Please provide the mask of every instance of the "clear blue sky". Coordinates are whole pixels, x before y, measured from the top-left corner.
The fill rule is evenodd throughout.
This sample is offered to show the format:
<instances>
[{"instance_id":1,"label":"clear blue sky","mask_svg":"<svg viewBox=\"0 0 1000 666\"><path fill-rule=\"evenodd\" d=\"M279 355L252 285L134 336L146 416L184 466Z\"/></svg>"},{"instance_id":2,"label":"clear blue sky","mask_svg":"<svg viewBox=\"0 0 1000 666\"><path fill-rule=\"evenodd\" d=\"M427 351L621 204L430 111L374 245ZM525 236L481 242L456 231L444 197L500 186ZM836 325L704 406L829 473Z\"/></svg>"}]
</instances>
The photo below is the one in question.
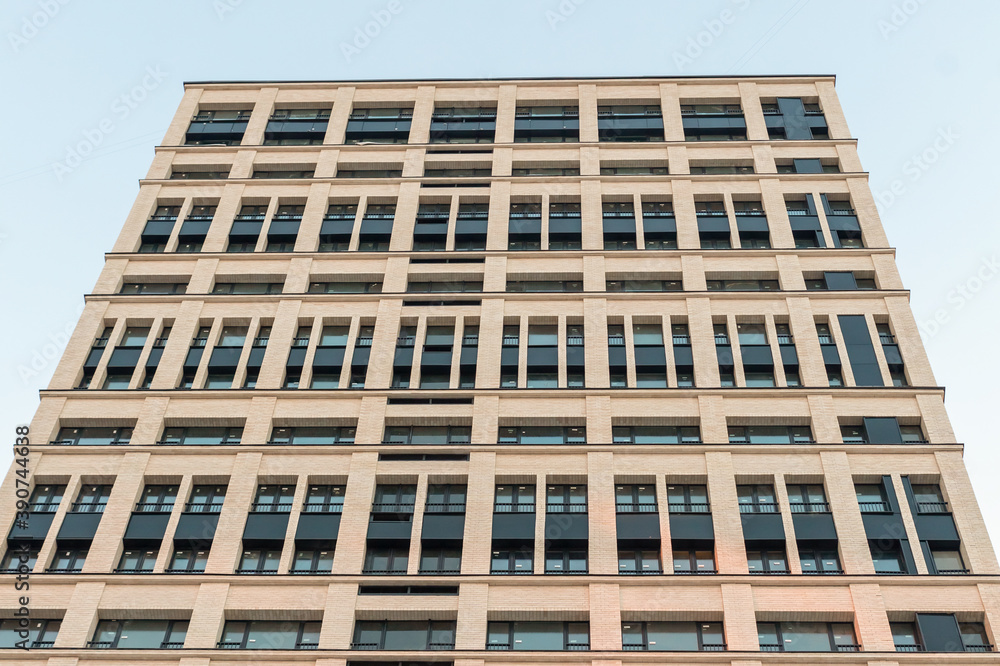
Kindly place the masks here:
<instances>
[{"instance_id":1,"label":"clear blue sky","mask_svg":"<svg viewBox=\"0 0 1000 666\"><path fill-rule=\"evenodd\" d=\"M1000 104L1000 48L995 32L1000 22L1000 3L981 0L947 3L940 0L506 0L500 1L410 0L345 2L237 0L173 0L166 2L55 0L6 0L0 10L0 54L5 90L0 138L0 269L5 286L5 324L0 329L0 461L6 470L14 425L29 421L55 366L49 359L72 326L137 193L137 181L145 172L180 99L184 80L237 79L316 79L836 73L839 95L877 197L918 322L944 322L925 326L925 341L938 382L948 387L947 405L993 537L1000 538L1000 485L995 478L1000 455L994 422L999 353L988 342L1000 327L1000 229L993 210L1000 132L989 129ZM382 22L367 43L356 35L380 15ZM95 148L78 163L68 151L82 142Z\"/></svg>"}]
</instances>

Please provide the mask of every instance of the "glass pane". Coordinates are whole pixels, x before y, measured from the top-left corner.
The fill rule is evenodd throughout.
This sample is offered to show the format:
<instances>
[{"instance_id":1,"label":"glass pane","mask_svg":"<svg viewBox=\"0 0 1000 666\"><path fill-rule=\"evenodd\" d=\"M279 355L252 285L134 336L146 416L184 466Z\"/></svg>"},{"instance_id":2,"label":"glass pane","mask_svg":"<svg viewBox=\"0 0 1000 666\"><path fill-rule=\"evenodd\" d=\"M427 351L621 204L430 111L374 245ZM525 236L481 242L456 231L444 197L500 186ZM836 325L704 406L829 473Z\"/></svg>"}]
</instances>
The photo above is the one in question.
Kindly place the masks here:
<instances>
[{"instance_id":1,"label":"glass pane","mask_svg":"<svg viewBox=\"0 0 1000 666\"><path fill-rule=\"evenodd\" d=\"M421 650L426 649L428 636L428 625L426 621L387 621L384 649L389 650Z\"/></svg>"},{"instance_id":2,"label":"glass pane","mask_svg":"<svg viewBox=\"0 0 1000 666\"><path fill-rule=\"evenodd\" d=\"M648 645L651 650L683 651L698 650L698 642L695 623L687 622L649 622L647 626Z\"/></svg>"},{"instance_id":3,"label":"glass pane","mask_svg":"<svg viewBox=\"0 0 1000 666\"><path fill-rule=\"evenodd\" d=\"M250 628L246 647L250 649L294 649L298 632L298 623L283 621L255 621L250 623Z\"/></svg>"},{"instance_id":4,"label":"glass pane","mask_svg":"<svg viewBox=\"0 0 1000 666\"><path fill-rule=\"evenodd\" d=\"M514 635L512 649L517 650L560 650L564 649L563 640L564 625L560 622L541 622L513 622L513 631Z\"/></svg>"},{"instance_id":5,"label":"glass pane","mask_svg":"<svg viewBox=\"0 0 1000 666\"><path fill-rule=\"evenodd\" d=\"M117 645L120 649L159 648L165 636L167 622L162 620L127 620L122 623L122 631Z\"/></svg>"},{"instance_id":6,"label":"glass pane","mask_svg":"<svg viewBox=\"0 0 1000 666\"><path fill-rule=\"evenodd\" d=\"M782 634L785 651L792 651L827 652L831 651L830 638L828 625L824 623L799 622L782 625Z\"/></svg>"},{"instance_id":7,"label":"glass pane","mask_svg":"<svg viewBox=\"0 0 1000 666\"><path fill-rule=\"evenodd\" d=\"M658 324L633 324L633 339L635 345L663 345L663 337L662 326Z\"/></svg>"}]
</instances>

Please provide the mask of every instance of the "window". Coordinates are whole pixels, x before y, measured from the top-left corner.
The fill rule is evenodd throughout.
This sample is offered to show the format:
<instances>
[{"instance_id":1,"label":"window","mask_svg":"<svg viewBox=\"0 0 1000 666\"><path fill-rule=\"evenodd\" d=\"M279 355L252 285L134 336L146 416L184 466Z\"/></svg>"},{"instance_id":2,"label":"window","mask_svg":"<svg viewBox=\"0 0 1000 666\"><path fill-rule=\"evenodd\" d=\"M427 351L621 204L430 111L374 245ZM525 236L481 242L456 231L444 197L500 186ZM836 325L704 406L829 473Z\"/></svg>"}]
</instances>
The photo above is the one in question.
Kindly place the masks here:
<instances>
[{"instance_id":1,"label":"window","mask_svg":"<svg viewBox=\"0 0 1000 666\"><path fill-rule=\"evenodd\" d=\"M709 575L717 573L714 557L714 552L709 548L688 548L678 547L676 542L672 552L673 570L675 574L684 575Z\"/></svg>"},{"instance_id":2,"label":"window","mask_svg":"<svg viewBox=\"0 0 1000 666\"><path fill-rule=\"evenodd\" d=\"M78 547L64 548L57 544L57 548L47 573L80 573L84 565L88 552L88 547Z\"/></svg>"},{"instance_id":3,"label":"window","mask_svg":"<svg viewBox=\"0 0 1000 666\"><path fill-rule=\"evenodd\" d=\"M174 485L146 485L143 490L139 500L134 509L135 512L148 513L170 513L174 506L178 490L178 486Z\"/></svg>"},{"instance_id":4,"label":"window","mask_svg":"<svg viewBox=\"0 0 1000 666\"><path fill-rule=\"evenodd\" d=\"M217 170L210 168L206 170L196 168L180 169L176 166L171 169L170 179L193 180L215 180L228 178L231 169L224 165L221 169Z\"/></svg>"},{"instance_id":5,"label":"window","mask_svg":"<svg viewBox=\"0 0 1000 666\"><path fill-rule=\"evenodd\" d=\"M382 444L446 445L451 444L470 444L471 432L471 426L386 426Z\"/></svg>"},{"instance_id":6,"label":"window","mask_svg":"<svg viewBox=\"0 0 1000 666\"><path fill-rule=\"evenodd\" d=\"M846 623L796 622L792 623L758 622L758 638L761 651L774 652L856 652L861 648L856 642L853 624Z\"/></svg>"},{"instance_id":7,"label":"window","mask_svg":"<svg viewBox=\"0 0 1000 666\"><path fill-rule=\"evenodd\" d=\"M691 164L689 168L692 175L718 175L741 174L752 174L756 172L752 164L741 164L732 163L728 164L715 164L705 165Z\"/></svg>"},{"instance_id":8,"label":"window","mask_svg":"<svg viewBox=\"0 0 1000 666\"><path fill-rule=\"evenodd\" d=\"M489 203L468 203L460 202L456 220L454 236L455 240L455 250L459 251L466 250L485 250L488 226L489 208Z\"/></svg>"},{"instance_id":9,"label":"window","mask_svg":"<svg viewBox=\"0 0 1000 666\"><path fill-rule=\"evenodd\" d=\"M461 573L461 547L441 547L425 544L422 549L419 566L419 572L423 574L446 575L453 575Z\"/></svg>"},{"instance_id":10,"label":"window","mask_svg":"<svg viewBox=\"0 0 1000 666\"><path fill-rule=\"evenodd\" d=\"M908 574L908 568L898 541L880 540L869 540L869 546L876 574L895 575Z\"/></svg>"},{"instance_id":11,"label":"window","mask_svg":"<svg viewBox=\"0 0 1000 666\"><path fill-rule=\"evenodd\" d=\"M488 107L435 107L431 120L430 131L430 143L492 143L494 138L496 119L496 108Z\"/></svg>"},{"instance_id":12,"label":"window","mask_svg":"<svg viewBox=\"0 0 1000 666\"><path fill-rule=\"evenodd\" d=\"M518 106L516 109L514 135L514 142L577 142L579 133L579 112L577 106Z\"/></svg>"},{"instance_id":13,"label":"window","mask_svg":"<svg viewBox=\"0 0 1000 666\"><path fill-rule=\"evenodd\" d=\"M677 242L676 223L671 201L642 201L642 207L643 229L645 248L649 250L677 249Z\"/></svg>"},{"instance_id":14,"label":"window","mask_svg":"<svg viewBox=\"0 0 1000 666\"><path fill-rule=\"evenodd\" d=\"M319 248L319 252L348 251L357 213L358 206L355 202L351 204L339 203L330 203L321 226Z\"/></svg>"},{"instance_id":15,"label":"window","mask_svg":"<svg viewBox=\"0 0 1000 666\"><path fill-rule=\"evenodd\" d=\"M482 280L470 281L408 281L407 286L407 293L480 293L484 290Z\"/></svg>"},{"instance_id":16,"label":"window","mask_svg":"<svg viewBox=\"0 0 1000 666\"><path fill-rule=\"evenodd\" d=\"M784 549L759 549L747 548L748 569L750 574L786 574L790 573L788 567L786 555Z\"/></svg>"},{"instance_id":17,"label":"window","mask_svg":"<svg viewBox=\"0 0 1000 666\"><path fill-rule=\"evenodd\" d=\"M266 167L262 169L255 167L251 177L255 179L306 179L314 177L314 169L304 170L282 170ZM267 251L291 251L291 249L283 250L271 249L270 244Z\"/></svg>"},{"instance_id":18,"label":"window","mask_svg":"<svg viewBox=\"0 0 1000 666\"><path fill-rule=\"evenodd\" d=\"M29 502L28 511L31 513L56 513L61 502L65 491L65 485L59 485L50 484L36 486L33 490Z\"/></svg>"},{"instance_id":19,"label":"window","mask_svg":"<svg viewBox=\"0 0 1000 666\"><path fill-rule=\"evenodd\" d=\"M193 117L186 133L185 145L240 145L251 115L251 110L201 110Z\"/></svg>"},{"instance_id":20,"label":"window","mask_svg":"<svg viewBox=\"0 0 1000 666\"><path fill-rule=\"evenodd\" d=\"M424 177L433 178L449 178L480 177L485 178L492 176L492 169L488 167L452 168L437 168L425 167L424 173Z\"/></svg>"},{"instance_id":21,"label":"window","mask_svg":"<svg viewBox=\"0 0 1000 666\"><path fill-rule=\"evenodd\" d=\"M125 282L118 293L128 295L159 295L182 294L186 293L187 283L168 283L164 282L142 283L137 283Z\"/></svg>"},{"instance_id":22,"label":"window","mask_svg":"<svg viewBox=\"0 0 1000 666\"><path fill-rule=\"evenodd\" d=\"M664 141L662 113L659 105L643 105L598 105L598 132L600 141L619 142L654 141Z\"/></svg>"},{"instance_id":23,"label":"window","mask_svg":"<svg viewBox=\"0 0 1000 666\"><path fill-rule=\"evenodd\" d=\"M546 512L550 514L572 513L587 514L587 485L549 485L546 490Z\"/></svg>"},{"instance_id":24,"label":"window","mask_svg":"<svg viewBox=\"0 0 1000 666\"><path fill-rule=\"evenodd\" d=\"M843 574L838 553L835 548L818 548L804 547L800 545L798 550L802 572L804 574Z\"/></svg>"},{"instance_id":25,"label":"window","mask_svg":"<svg viewBox=\"0 0 1000 666\"><path fill-rule=\"evenodd\" d=\"M941 575L968 574L969 570L966 566L960 550L956 547L952 546L938 546L935 544L930 544L931 563L934 573Z\"/></svg>"},{"instance_id":26,"label":"window","mask_svg":"<svg viewBox=\"0 0 1000 666\"><path fill-rule=\"evenodd\" d=\"M881 484L855 484L856 495L861 513L884 513L891 512L891 507L888 501L884 486Z\"/></svg>"},{"instance_id":27,"label":"window","mask_svg":"<svg viewBox=\"0 0 1000 666\"><path fill-rule=\"evenodd\" d=\"M508 250L541 250L541 204L534 202L513 202L510 206L508 220Z\"/></svg>"},{"instance_id":28,"label":"window","mask_svg":"<svg viewBox=\"0 0 1000 666\"><path fill-rule=\"evenodd\" d=\"M53 647L61 625L61 620L53 619L35 619L27 620L27 625L22 625L20 619L5 619L0 622L0 648L7 649L17 648L32 649L41 649Z\"/></svg>"},{"instance_id":29,"label":"window","mask_svg":"<svg viewBox=\"0 0 1000 666\"><path fill-rule=\"evenodd\" d=\"M669 169L666 163L662 162L639 166L619 166L613 163L602 163L600 169L600 175L611 176L659 175L669 175Z\"/></svg>"},{"instance_id":30,"label":"window","mask_svg":"<svg viewBox=\"0 0 1000 666\"><path fill-rule=\"evenodd\" d=\"M586 549L561 548L554 546L550 546L546 549L545 558L545 574L587 574L587 553Z\"/></svg>"},{"instance_id":31,"label":"window","mask_svg":"<svg viewBox=\"0 0 1000 666\"><path fill-rule=\"evenodd\" d=\"M390 108L354 108L349 118L346 130L345 139L345 144L375 143L382 144L390 144L407 143L410 130L413 108L392 107Z\"/></svg>"},{"instance_id":32,"label":"window","mask_svg":"<svg viewBox=\"0 0 1000 666\"><path fill-rule=\"evenodd\" d=\"M506 291L509 293L532 293L565 292L570 293L583 291L582 280L567 281L543 280L524 280L516 281L508 280L506 284Z\"/></svg>"},{"instance_id":33,"label":"window","mask_svg":"<svg viewBox=\"0 0 1000 666\"><path fill-rule=\"evenodd\" d=\"M168 427L164 429L162 439L157 443L164 445L186 445L193 446L216 445L235 445L240 444L243 431L243 427L224 427L193 426L189 427Z\"/></svg>"},{"instance_id":34,"label":"window","mask_svg":"<svg viewBox=\"0 0 1000 666\"><path fill-rule=\"evenodd\" d=\"M244 550L236 571L237 574L276 574L281 556L281 549L260 548L256 549Z\"/></svg>"},{"instance_id":35,"label":"window","mask_svg":"<svg viewBox=\"0 0 1000 666\"><path fill-rule=\"evenodd\" d=\"M281 294L284 284L279 282L274 283L226 282L218 283L217 281L212 290L211 294L246 295L269 294Z\"/></svg>"},{"instance_id":36,"label":"window","mask_svg":"<svg viewBox=\"0 0 1000 666\"><path fill-rule=\"evenodd\" d=\"M183 647L188 627L188 620L102 620L98 622L93 640L88 643L89 648L119 649L174 649Z\"/></svg>"},{"instance_id":37,"label":"window","mask_svg":"<svg viewBox=\"0 0 1000 666\"><path fill-rule=\"evenodd\" d=\"M220 513L224 502L227 489L225 486L197 485L192 488L189 500L185 507L185 512L190 513L204 513L215 514Z\"/></svg>"},{"instance_id":38,"label":"window","mask_svg":"<svg viewBox=\"0 0 1000 666\"><path fill-rule=\"evenodd\" d=\"M338 168L336 177L341 178L364 178L368 179L385 178L396 178L401 177L402 173L401 165L391 164L386 165L382 168L351 168L346 165L342 168ZM382 165L361 165L367 167L374 167Z\"/></svg>"},{"instance_id":39,"label":"window","mask_svg":"<svg viewBox=\"0 0 1000 666\"><path fill-rule=\"evenodd\" d=\"M293 556L293 560L289 572L291 574L326 574L331 573L334 553L332 549L318 549L296 549Z\"/></svg>"},{"instance_id":40,"label":"window","mask_svg":"<svg viewBox=\"0 0 1000 666\"><path fill-rule=\"evenodd\" d=\"M764 279L754 280L750 279L746 280L732 279L710 279L706 281L708 291L774 291L779 290L779 285L778 280Z\"/></svg>"},{"instance_id":41,"label":"window","mask_svg":"<svg viewBox=\"0 0 1000 666\"><path fill-rule=\"evenodd\" d=\"M657 507L655 487L651 485L616 485L615 489L616 499L616 513L657 513Z\"/></svg>"},{"instance_id":42,"label":"window","mask_svg":"<svg viewBox=\"0 0 1000 666\"><path fill-rule=\"evenodd\" d=\"M850 272L837 272L831 271L823 273L820 277L805 277L805 285L807 290L825 290L840 291L863 290L873 290L877 288L875 280L871 278L861 278Z\"/></svg>"},{"instance_id":43,"label":"window","mask_svg":"<svg viewBox=\"0 0 1000 666\"><path fill-rule=\"evenodd\" d=\"M397 545L386 545L369 543L367 549L362 573L368 575L405 575L407 571L409 547L408 541Z\"/></svg>"},{"instance_id":44,"label":"window","mask_svg":"<svg viewBox=\"0 0 1000 666\"><path fill-rule=\"evenodd\" d=\"M321 621L305 622L275 621L239 621L227 620L224 626L221 639L218 644L218 648L239 649L260 649L271 650L318 649Z\"/></svg>"},{"instance_id":45,"label":"window","mask_svg":"<svg viewBox=\"0 0 1000 666\"><path fill-rule=\"evenodd\" d=\"M632 550L619 548L618 553L619 574L624 575L644 575L663 574L658 550L646 550L638 549Z\"/></svg>"},{"instance_id":46,"label":"window","mask_svg":"<svg viewBox=\"0 0 1000 666\"><path fill-rule=\"evenodd\" d=\"M602 206L604 250L635 250L637 241L635 212L633 203L629 201L603 201Z\"/></svg>"},{"instance_id":47,"label":"window","mask_svg":"<svg viewBox=\"0 0 1000 666\"><path fill-rule=\"evenodd\" d=\"M739 104L709 104L687 103L681 105L681 110L685 136L686 141L709 141L746 140L746 126L743 111Z\"/></svg>"},{"instance_id":48,"label":"window","mask_svg":"<svg viewBox=\"0 0 1000 666\"><path fill-rule=\"evenodd\" d=\"M497 485L495 491L494 513L534 513L535 509L536 489L534 485Z\"/></svg>"},{"instance_id":49,"label":"window","mask_svg":"<svg viewBox=\"0 0 1000 666\"><path fill-rule=\"evenodd\" d=\"M439 513L464 514L466 506L467 486L458 484L429 484L425 508L425 513Z\"/></svg>"},{"instance_id":50,"label":"window","mask_svg":"<svg viewBox=\"0 0 1000 666\"><path fill-rule=\"evenodd\" d=\"M606 280L606 290L609 292L655 292L678 291L683 291L682 280L675 280L636 279L632 280Z\"/></svg>"},{"instance_id":51,"label":"window","mask_svg":"<svg viewBox=\"0 0 1000 666\"><path fill-rule=\"evenodd\" d=\"M383 284L379 282L343 281L336 282L313 282L308 285L308 293L345 294L381 293Z\"/></svg>"},{"instance_id":52,"label":"window","mask_svg":"<svg viewBox=\"0 0 1000 666\"><path fill-rule=\"evenodd\" d=\"M685 513L710 513L710 507L707 492L707 486L696 484L678 485L667 485L668 505L668 510L670 514Z\"/></svg>"},{"instance_id":53,"label":"window","mask_svg":"<svg viewBox=\"0 0 1000 666\"><path fill-rule=\"evenodd\" d=\"M810 425L800 426L728 426L729 442L735 444L790 444L809 443L813 442Z\"/></svg>"},{"instance_id":54,"label":"window","mask_svg":"<svg viewBox=\"0 0 1000 666\"><path fill-rule=\"evenodd\" d=\"M819 484L787 484L787 492L792 513L830 513L830 508L825 496L824 487Z\"/></svg>"},{"instance_id":55,"label":"window","mask_svg":"<svg viewBox=\"0 0 1000 666\"><path fill-rule=\"evenodd\" d=\"M99 445L128 445L134 429L128 427L90 427L76 428L64 427L59 430L56 439L49 444L92 446Z\"/></svg>"},{"instance_id":56,"label":"window","mask_svg":"<svg viewBox=\"0 0 1000 666\"><path fill-rule=\"evenodd\" d=\"M292 510L295 485L278 485L264 484L258 486L254 502L251 506L251 513L288 513Z\"/></svg>"},{"instance_id":57,"label":"window","mask_svg":"<svg viewBox=\"0 0 1000 666\"><path fill-rule=\"evenodd\" d=\"M582 237L581 226L581 204L577 202L560 202L552 201L549 206L548 250L581 250Z\"/></svg>"},{"instance_id":58,"label":"window","mask_svg":"<svg viewBox=\"0 0 1000 666\"><path fill-rule=\"evenodd\" d=\"M488 623L487 650L517 650L542 651L589 650L589 624L584 622L529 621L515 622L506 622L492 621Z\"/></svg>"},{"instance_id":59,"label":"window","mask_svg":"<svg viewBox=\"0 0 1000 666\"><path fill-rule=\"evenodd\" d=\"M699 426L635 426L621 425L612 427L613 442L617 444L680 444L701 443Z\"/></svg>"},{"instance_id":60,"label":"window","mask_svg":"<svg viewBox=\"0 0 1000 666\"><path fill-rule=\"evenodd\" d=\"M773 486L765 484L737 485L738 500L741 513L778 513L779 509Z\"/></svg>"},{"instance_id":61,"label":"window","mask_svg":"<svg viewBox=\"0 0 1000 666\"><path fill-rule=\"evenodd\" d=\"M413 514L416 494L416 487L412 485L377 485L372 506L372 513L409 514Z\"/></svg>"},{"instance_id":62,"label":"window","mask_svg":"<svg viewBox=\"0 0 1000 666\"><path fill-rule=\"evenodd\" d=\"M918 652L923 650L923 646L919 639L915 623L909 622L891 622L890 627L893 638L894 645L897 652Z\"/></svg>"},{"instance_id":63,"label":"window","mask_svg":"<svg viewBox=\"0 0 1000 666\"><path fill-rule=\"evenodd\" d=\"M528 542L523 548L509 547L505 546L500 549L493 550L491 556L491 574L495 575L504 574L533 574L533 558L534 554L533 543Z\"/></svg>"},{"instance_id":64,"label":"window","mask_svg":"<svg viewBox=\"0 0 1000 666\"><path fill-rule=\"evenodd\" d=\"M966 652L993 652L993 646L989 643L985 628L983 623L975 622L961 622L959 626L963 644Z\"/></svg>"},{"instance_id":65,"label":"window","mask_svg":"<svg viewBox=\"0 0 1000 666\"><path fill-rule=\"evenodd\" d=\"M310 109L276 109L270 118L265 130L264 145L315 145L322 144L327 128L330 112L329 108L314 108Z\"/></svg>"},{"instance_id":66,"label":"window","mask_svg":"<svg viewBox=\"0 0 1000 666\"><path fill-rule=\"evenodd\" d=\"M31 572L36 564L41 544L24 542L8 541L7 548L0 565L0 573L17 573L21 574Z\"/></svg>"},{"instance_id":67,"label":"window","mask_svg":"<svg viewBox=\"0 0 1000 666\"><path fill-rule=\"evenodd\" d=\"M359 234L358 251L385 251L389 249L396 207L394 203L388 204L369 203L362 219Z\"/></svg>"},{"instance_id":68,"label":"window","mask_svg":"<svg viewBox=\"0 0 1000 666\"><path fill-rule=\"evenodd\" d=\"M586 443L586 428L582 426L576 427L546 426L515 426L511 427L499 427L498 432L498 444L548 445L559 444L581 444Z\"/></svg>"},{"instance_id":69,"label":"window","mask_svg":"<svg viewBox=\"0 0 1000 666\"><path fill-rule=\"evenodd\" d=\"M939 485L935 484L912 484L912 490L917 509L917 514L927 514L948 513L949 509Z\"/></svg>"},{"instance_id":70,"label":"window","mask_svg":"<svg viewBox=\"0 0 1000 666\"><path fill-rule=\"evenodd\" d=\"M87 484L82 486L77 496L76 501L71 505L70 513L103 513L104 509L111 494L112 486L108 484L101 484L93 485Z\"/></svg>"},{"instance_id":71,"label":"window","mask_svg":"<svg viewBox=\"0 0 1000 666\"><path fill-rule=\"evenodd\" d=\"M775 102L768 101L761 104L770 139L808 140L815 139L830 139L829 132L824 115L818 103L805 102L802 98L777 98Z\"/></svg>"},{"instance_id":72,"label":"window","mask_svg":"<svg viewBox=\"0 0 1000 666\"><path fill-rule=\"evenodd\" d=\"M450 650L454 648L455 638L455 620L383 621L369 621L357 620L355 626L351 649L356 650Z\"/></svg>"},{"instance_id":73,"label":"window","mask_svg":"<svg viewBox=\"0 0 1000 666\"><path fill-rule=\"evenodd\" d=\"M129 574L146 573L152 572L158 555L158 549L147 550L137 549L128 549L123 551L117 567L115 573Z\"/></svg>"},{"instance_id":74,"label":"window","mask_svg":"<svg viewBox=\"0 0 1000 666\"><path fill-rule=\"evenodd\" d=\"M167 573L186 573L191 574L200 573L204 573L208 558L209 550L187 549L177 549L174 553L171 561L167 569Z\"/></svg>"},{"instance_id":75,"label":"window","mask_svg":"<svg viewBox=\"0 0 1000 666\"><path fill-rule=\"evenodd\" d=\"M726 649L721 622L623 622L622 627L623 650L678 651L721 651Z\"/></svg>"},{"instance_id":76,"label":"window","mask_svg":"<svg viewBox=\"0 0 1000 666\"><path fill-rule=\"evenodd\" d=\"M309 485L302 510L303 513L342 513L343 508L345 487L341 485Z\"/></svg>"},{"instance_id":77,"label":"window","mask_svg":"<svg viewBox=\"0 0 1000 666\"><path fill-rule=\"evenodd\" d=\"M355 440L356 427L318 427L296 426L294 427L277 427L272 430L271 438L268 444L281 445L334 445L353 444Z\"/></svg>"}]
</instances>

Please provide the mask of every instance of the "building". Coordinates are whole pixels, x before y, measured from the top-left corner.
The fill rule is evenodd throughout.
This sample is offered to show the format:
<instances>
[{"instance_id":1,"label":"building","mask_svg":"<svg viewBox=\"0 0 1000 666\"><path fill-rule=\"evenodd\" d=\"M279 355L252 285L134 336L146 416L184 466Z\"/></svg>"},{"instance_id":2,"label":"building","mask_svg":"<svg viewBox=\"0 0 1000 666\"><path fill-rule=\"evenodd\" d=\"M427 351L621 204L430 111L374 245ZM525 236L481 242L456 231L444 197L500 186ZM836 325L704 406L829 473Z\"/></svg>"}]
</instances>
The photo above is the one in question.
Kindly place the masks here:
<instances>
[{"instance_id":1,"label":"building","mask_svg":"<svg viewBox=\"0 0 1000 666\"><path fill-rule=\"evenodd\" d=\"M1000 572L937 386L830 76L444 81L190 83L31 424L28 472L15 463L2 487L4 609L29 614L28 652L0 650L0 662L23 664L309 665L562 663L569 664L971 664L1000 663L992 654L1000 619ZM14 588L21 558L30 581L30 594ZM3 621L0 639L16 643L17 620ZM16 499L28 494L29 520L16 517Z\"/></svg>"}]
</instances>

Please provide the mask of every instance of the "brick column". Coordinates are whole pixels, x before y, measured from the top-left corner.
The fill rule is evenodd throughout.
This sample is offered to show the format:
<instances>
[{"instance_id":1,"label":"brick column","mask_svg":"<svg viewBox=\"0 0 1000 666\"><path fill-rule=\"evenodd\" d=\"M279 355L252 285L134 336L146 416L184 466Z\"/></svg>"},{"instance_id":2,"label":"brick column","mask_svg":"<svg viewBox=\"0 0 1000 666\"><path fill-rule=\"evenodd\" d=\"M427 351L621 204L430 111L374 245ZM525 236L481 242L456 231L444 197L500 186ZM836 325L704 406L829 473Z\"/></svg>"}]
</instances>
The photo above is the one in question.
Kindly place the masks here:
<instances>
[{"instance_id":1,"label":"brick column","mask_svg":"<svg viewBox=\"0 0 1000 666\"><path fill-rule=\"evenodd\" d=\"M709 452L705 454L708 480L709 500L713 510L713 517L717 566L720 574L748 574L748 568L741 521L739 512L734 470L731 454L727 452Z\"/></svg>"},{"instance_id":2,"label":"brick column","mask_svg":"<svg viewBox=\"0 0 1000 666\"><path fill-rule=\"evenodd\" d=\"M587 454L588 468L588 492L589 540L588 569L591 574L600 575L613 575L618 573L615 499L614 492L613 454L609 452L591 452Z\"/></svg>"}]
</instances>

